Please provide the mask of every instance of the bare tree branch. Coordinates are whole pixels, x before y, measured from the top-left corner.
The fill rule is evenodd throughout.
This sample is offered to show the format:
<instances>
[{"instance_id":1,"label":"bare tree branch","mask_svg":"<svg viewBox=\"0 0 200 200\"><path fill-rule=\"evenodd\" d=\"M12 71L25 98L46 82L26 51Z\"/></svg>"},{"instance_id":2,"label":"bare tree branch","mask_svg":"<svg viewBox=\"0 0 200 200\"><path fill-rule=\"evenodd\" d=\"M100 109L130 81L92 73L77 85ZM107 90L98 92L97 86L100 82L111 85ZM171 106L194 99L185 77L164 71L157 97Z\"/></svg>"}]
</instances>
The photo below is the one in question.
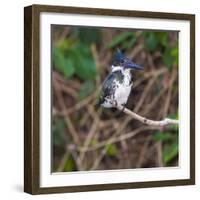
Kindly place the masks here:
<instances>
[{"instance_id":1,"label":"bare tree branch","mask_svg":"<svg viewBox=\"0 0 200 200\"><path fill-rule=\"evenodd\" d=\"M117 104L116 108L123 111L123 112L127 114L133 118L143 123L144 124L154 126L164 126L174 124L178 125L179 121L178 123L178 120L177 120L166 118L162 120L158 121L151 120L141 116L135 113L128 109L123 107L124 106L118 105Z\"/></svg>"}]
</instances>

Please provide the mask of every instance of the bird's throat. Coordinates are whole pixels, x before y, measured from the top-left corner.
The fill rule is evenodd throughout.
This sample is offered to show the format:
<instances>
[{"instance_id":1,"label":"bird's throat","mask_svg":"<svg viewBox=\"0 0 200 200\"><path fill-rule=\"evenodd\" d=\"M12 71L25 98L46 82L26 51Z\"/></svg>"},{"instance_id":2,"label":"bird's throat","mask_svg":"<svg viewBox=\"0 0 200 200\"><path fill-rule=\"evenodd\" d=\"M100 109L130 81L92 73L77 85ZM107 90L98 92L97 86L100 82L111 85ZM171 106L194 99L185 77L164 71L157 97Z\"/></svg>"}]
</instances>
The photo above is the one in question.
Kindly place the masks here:
<instances>
[{"instance_id":1,"label":"bird's throat","mask_svg":"<svg viewBox=\"0 0 200 200\"><path fill-rule=\"evenodd\" d=\"M123 67L119 66L112 66L112 72L119 71L124 71Z\"/></svg>"}]
</instances>

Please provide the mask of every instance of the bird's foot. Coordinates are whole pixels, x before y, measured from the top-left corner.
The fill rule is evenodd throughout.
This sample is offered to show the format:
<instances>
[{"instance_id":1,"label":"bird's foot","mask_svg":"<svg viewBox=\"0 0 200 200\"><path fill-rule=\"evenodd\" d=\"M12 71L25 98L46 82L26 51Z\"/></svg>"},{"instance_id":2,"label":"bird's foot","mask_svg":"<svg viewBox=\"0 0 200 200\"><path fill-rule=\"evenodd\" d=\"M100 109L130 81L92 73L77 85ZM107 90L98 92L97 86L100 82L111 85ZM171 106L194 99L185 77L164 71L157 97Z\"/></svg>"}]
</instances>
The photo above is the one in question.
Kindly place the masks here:
<instances>
[{"instance_id":1,"label":"bird's foot","mask_svg":"<svg viewBox=\"0 0 200 200\"><path fill-rule=\"evenodd\" d=\"M111 103L114 107L117 107L118 105L116 100L112 100Z\"/></svg>"},{"instance_id":2,"label":"bird's foot","mask_svg":"<svg viewBox=\"0 0 200 200\"><path fill-rule=\"evenodd\" d=\"M121 106L123 106L123 107L121 111L124 112L125 108L125 104Z\"/></svg>"},{"instance_id":3,"label":"bird's foot","mask_svg":"<svg viewBox=\"0 0 200 200\"><path fill-rule=\"evenodd\" d=\"M119 109L119 114L123 113L126 107L125 108L125 104L120 105L122 106L122 109Z\"/></svg>"}]
</instances>

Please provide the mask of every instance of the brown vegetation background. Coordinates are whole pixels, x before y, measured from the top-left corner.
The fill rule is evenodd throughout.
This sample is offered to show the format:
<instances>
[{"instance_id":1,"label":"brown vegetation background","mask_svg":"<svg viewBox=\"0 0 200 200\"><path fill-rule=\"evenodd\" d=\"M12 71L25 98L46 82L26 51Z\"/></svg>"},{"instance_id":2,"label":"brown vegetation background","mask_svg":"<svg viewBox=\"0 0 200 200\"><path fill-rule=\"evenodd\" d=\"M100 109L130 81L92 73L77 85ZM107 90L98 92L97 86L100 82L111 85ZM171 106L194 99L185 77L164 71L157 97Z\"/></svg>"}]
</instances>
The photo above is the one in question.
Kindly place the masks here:
<instances>
[{"instance_id":1,"label":"brown vegetation background","mask_svg":"<svg viewBox=\"0 0 200 200\"><path fill-rule=\"evenodd\" d=\"M162 128L147 126L114 109L95 108L101 84L110 71L112 60L117 48L123 50L126 55L136 63L144 67L144 72L133 71L134 82L131 94L128 101L127 107L137 113L148 118L155 120L159 120L167 117L178 119L178 32L171 32L136 31L124 29L96 28L59 26L53 25L52 30L52 110L52 169L54 172L88 170L97 170L126 169L169 166L178 166L178 126L170 126Z\"/></svg>"}]
</instances>

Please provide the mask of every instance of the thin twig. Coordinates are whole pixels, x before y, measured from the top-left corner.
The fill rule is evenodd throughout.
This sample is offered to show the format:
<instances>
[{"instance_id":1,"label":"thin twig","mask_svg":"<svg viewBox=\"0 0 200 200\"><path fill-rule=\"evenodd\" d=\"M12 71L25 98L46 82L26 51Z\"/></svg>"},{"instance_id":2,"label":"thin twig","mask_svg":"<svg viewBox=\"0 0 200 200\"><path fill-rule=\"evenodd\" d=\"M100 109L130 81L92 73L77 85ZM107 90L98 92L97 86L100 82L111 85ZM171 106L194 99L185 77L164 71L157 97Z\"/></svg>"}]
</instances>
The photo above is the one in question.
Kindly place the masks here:
<instances>
[{"instance_id":1,"label":"thin twig","mask_svg":"<svg viewBox=\"0 0 200 200\"><path fill-rule=\"evenodd\" d=\"M78 147L78 150L81 151L93 151L106 146L110 144L116 143L122 141L122 140L126 140L131 138L144 131L149 130L160 130L160 127L142 126L144 127L141 127L137 129L135 129L135 130L125 134L121 134L120 136L116 137L115 135L106 140L102 141L98 143L94 146L86 149L87 148L82 147Z\"/></svg>"},{"instance_id":2,"label":"thin twig","mask_svg":"<svg viewBox=\"0 0 200 200\"><path fill-rule=\"evenodd\" d=\"M67 115L64 117L64 121L67 126L69 130L69 132L71 135L73 139L76 144L80 144L80 139L77 132L76 131L74 126L69 116Z\"/></svg>"},{"instance_id":3,"label":"thin twig","mask_svg":"<svg viewBox=\"0 0 200 200\"><path fill-rule=\"evenodd\" d=\"M57 82L58 80L58 82L63 84L66 85L70 85L70 87L76 90L77 90L79 89L81 85L80 82L76 81L78 80L68 79L64 79L64 77L62 75L55 71L53 71L52 75L54 80L55 78Z\"/></svg>"},{"instance_id":4,"label":"thin twig","mask_svg":"<svg viewBox=\"0 0 200 200\"><path fill-rule=\"evenodd\" d=\"M170 105L171 98L172 92L171 88L173 84L176 79L177 74L177 70L173 70L170 81L169 80L168 92L165 102L164 108L163 111L163 116L165 117L167 115Z\"/></svg>"},{"instance_id":5,"label":"thin twig","mask_svg":"<svg viewBox=\"0 0 200 200\"><path fill-rule=\"evenodd\" d=\"M171 77L171 78L168 85L169 85L167 89L168 89L167 97L165 99L165 105L162 107L164 107L163 112L163 117L166 117L170 106L171 96L172 94L171 87L176 79L177 74L177 70L173 70ZM157 157L157 163L159 167L163 167L164 166L163 159L162 150L163 142L161 141L157 141L156 145Z\"/></svg>"},{"instance_id":6,"label":"thin twig","mask_svg":"<svg viewBox=\"0 0 200 200\"><path fill-rule=\"evenodd\" d=\"M87 149L89 145L91 142L91 141L95 134L98 127L99 118L98 115L95 115L95 117L93 123L87 136L84 142L83 147L85 149ZM84 152L83 152L84 151L80 152L79 159L81 163L84 163L83 162L85 155L86 151ZM82 169L83 170L84 170L83 167L84 168L82 164Z\"/></svg>"},{"instance_id":7,"label":"thin twig","mask_svg":"<svg viewBox=\"0 0 200 200\"><path fill-rule=\"evenodd\" d=\"M65 153L62 158L58 167L56 171L59 172L63 172L65 167L66 161L70 155L68 151L66 152Z\"/></svg>"},{"instance_id":8,"label":"thin twig","mask_svg":"<svg viewBox=\"0 0 200 200\"><path fill-rule=\"evenodd\" d=\"M139 158L137 164L136 163L136 168L141 168L142 165L146 157L145 158L146 154L147 150L148 152L148 147L151 137L151 135L147 137L145 142L144 143L144 144L140 152Z\"/></svg>"},{"instance_id":9,"label":"thin twig","mask_svg":"<svg viewBox=\"0 0 200 200\"><path fill-rule=\"evenodd\" d=\"M156 79L154 76L148 83L148 84L144 90L140 98L140 100L134 110L136 112L138 112L142 106L147 96L148 95L151 88L156 80Z\"/></svg>"},{"instance_id":10,"label":"thin twig","mask_svg":"<svg viewBox=\"0 0 200 200\"><path fill-rule=\"evenodd\" d=\"M138 79L134 81L133 86L133 88L137 87L139 85L144 81L152 77L157 77L167 72L167 69L166 68L162 68L158 70L152 70L148 72L146 72L143 76Z\"/></svg>"},{"instance_id":11,"label":"thin twig","mask_svg":"<svg viewBox=\"0 0 200 200\"><path fill-rule=\"evenodd\" d=\"M78 134L75 129L72 122L71 121L70 117L67 115L64 116L64 121L67 126L69 130L69 132L71 135L73 139L76 144L80 144L80 140ZM66 109L65 104L62 93L61 92L60 88L57 83L56 81L54 84L55 89L55 93L57 97L59 105L61 110L65 110Z\"/></svg>"},{"instance_id":12,"label":"thin twig","mask_svg":"<svg viewBox=\"0 0 200 200\"><path fill-rule=\"evenodd\" d=\"M91 50L94 60L95 60L96 68L99 73L97 73L96 80L96 86L99 86L101 81L100 73L101 65L99 57L96 46L97 45L93 44L91 46Z\"/></svg>"},{"instance_id":13,"label":"thin twig","mask_svg":"<svg viewBox=\"0 0 200 200\"><path fill-rule=\"evenodd\" d=\"M89 169L92 170L96 170L98 167L101 161L105 155L107 151L107 147L105 147L101 152L99 156L95 159L93 164L91 168Z\"/></svg>"},{"instance_id":14,"label":"thin twig","mask_svg":"<svg viewBox=\"0 0 200 200\"><path fill-rule=\"evenodd\" d=\"M96 90L96 91L89 96L84 99L76 104L75 106L68 108L65 109L58 113L56 113L60 116L63 116L68 115L80 109L88 104L94 99L95 99L99 91L99 89Z\"/></svg>"},{"instance_id":15,"label":"thin twig","mask_svg":"<svg viewBox=\"0 0 200 200\"><path fill-rule=\"evenodd\" d=\"M163 162L162 147L162 142L160 141L158 141L155 145L156 150L157 154L157 166L162 167L163 167Z\"/></svg>"}]
</instances>

